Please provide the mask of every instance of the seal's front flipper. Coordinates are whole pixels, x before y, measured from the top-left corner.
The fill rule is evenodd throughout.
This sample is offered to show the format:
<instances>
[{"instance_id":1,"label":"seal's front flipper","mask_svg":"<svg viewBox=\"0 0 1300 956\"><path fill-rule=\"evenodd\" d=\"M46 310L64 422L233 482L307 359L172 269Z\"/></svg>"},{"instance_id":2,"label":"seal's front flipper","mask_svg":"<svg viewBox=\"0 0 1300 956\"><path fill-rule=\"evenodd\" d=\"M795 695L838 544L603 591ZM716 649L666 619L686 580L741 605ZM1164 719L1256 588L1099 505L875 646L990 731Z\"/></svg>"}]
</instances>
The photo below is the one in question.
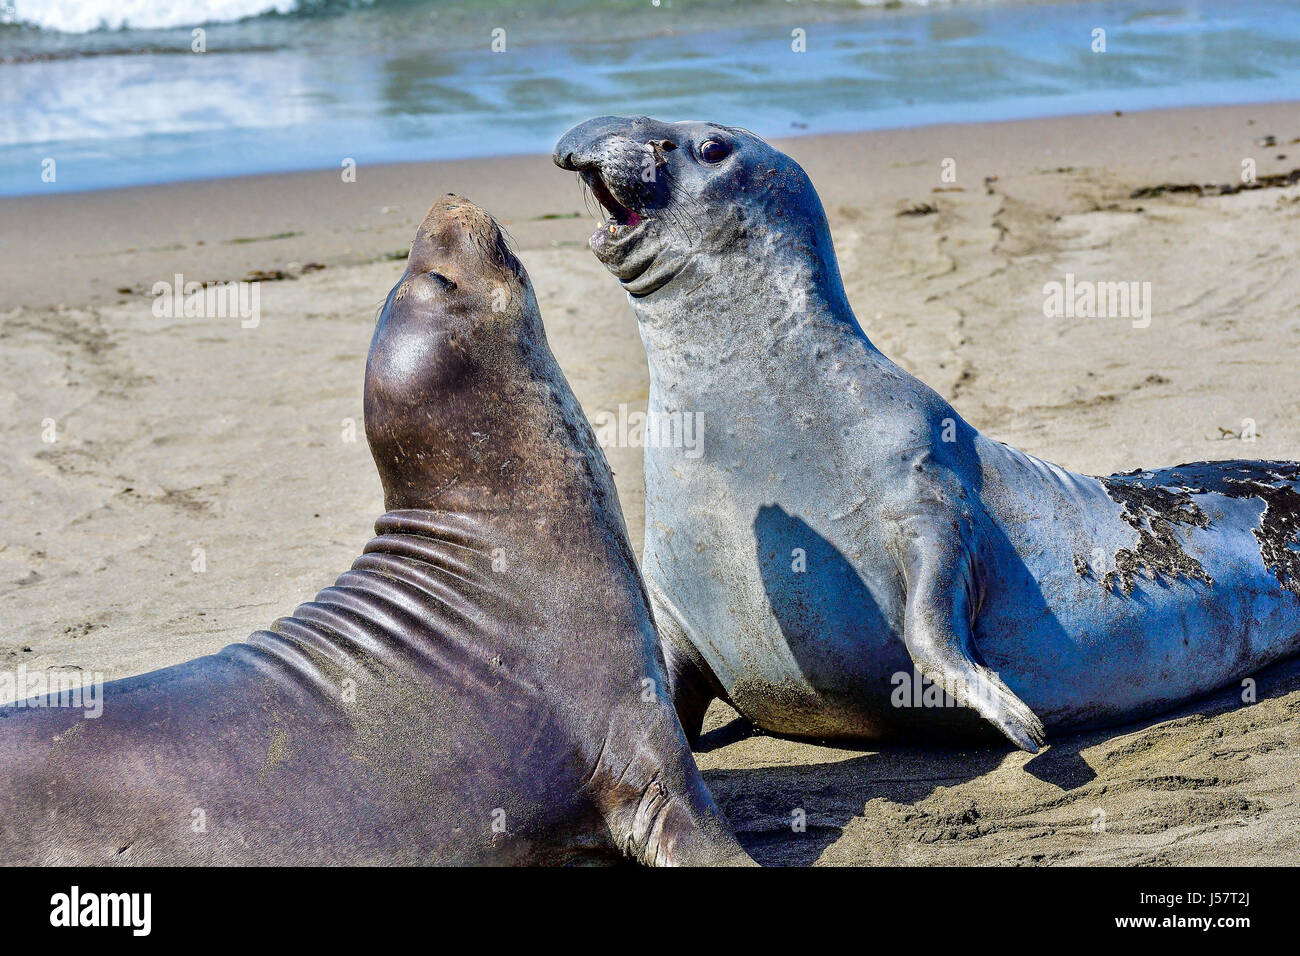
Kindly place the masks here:
<instances>
[{"instance_id":1,"label":"seal's front flipper","mask_svg":"<svg viewBox=\"0 0 1300 956\"><path fill-rule=\"evenodd\" d=\"M625 856L654 867L746 867L758 865L743 849L701 782L697 787L688 782L676 787L656 778L643 792L631 817L631 826L624 831L622 849Z\"/></svg>"},{"instance_id":2,"label":"seal's front flipper","mask_svg":"<svg viewBox=\"0 0 1300 956\"><path fill-rule=\"evenodd\" d=\"M653 701L640 703L615 715L588 782L592 794L605 817L612 843L625 858L650 866L757 866L742 847L704 783L672 708L659 696Z\"/></svg>"},{"instance_id":3,"label":"seal's front flipper","mask_svg":"<svg viewBox=\"0 0 1300 956\"><path fill-rule=\"evenodd\" d=\"M690 746L693 750L699 742L704 718L710 704L717 695L703 665L692 659L696 655L685 653L667 640L661 643L669 685L668 690Z\"/></svg>"},{"instance_id":4,"label":"seal's front flipper","mask_svg":"<svg viewBox=\"0 0 1300 956\"><path fill-rule=\"evenodd\" d=\"M999 676L978 661L971 626L975 584L969 553L955 535L918 534L914 529L904 529L901 559L907 590L903 639L914 663L923 676L941 686L963 706L970 707L999 729L1017 748L1036 754L1044 742L1044 728L1036 714L1006 686Z\"/></svg>"},{"instance_id":5,"label":"seal's front flipper","mask_svg":"<svg viewBox=\"0 0 1300 956\"><path fill-rule=\"evenodd\" d=\"M714 698L725 696L715 676L686 633L675 608L657 588L646 582L659 635L668 681L668 691L689 744L693 750L699 741L705 714Z\"/></svg>"}]
</instances>

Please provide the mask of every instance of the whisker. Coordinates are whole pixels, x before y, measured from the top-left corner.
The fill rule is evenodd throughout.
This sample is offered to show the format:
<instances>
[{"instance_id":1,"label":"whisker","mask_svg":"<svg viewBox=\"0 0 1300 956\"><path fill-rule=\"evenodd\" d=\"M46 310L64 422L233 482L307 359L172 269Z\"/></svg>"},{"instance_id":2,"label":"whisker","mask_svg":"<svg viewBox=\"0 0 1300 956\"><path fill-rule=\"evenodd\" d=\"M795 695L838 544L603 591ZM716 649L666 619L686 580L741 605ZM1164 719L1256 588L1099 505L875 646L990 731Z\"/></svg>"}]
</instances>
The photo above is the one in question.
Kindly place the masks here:
<instances>
[{"instance_id":1,"label":"whisker","mask_svg":"<svg viewBox=\"0 0 1300 956\"><path fill-rule=\"evenodd\" d=\"M666 208L670 209L684 240L689 242L698 239L703 232L699 227L696 211L687 205L679 191L673 189L670 193L669 202ZM696 206L702 207L697 202Z\"/></svg>"},{"instance_id":2,"label":"whisker","mask_svg":"<svg viewBox=\"0 0 1300 956\"><path fill-rule=\"evenodd\" d=\"M603 208L596 198L595 193L593 189L584 177L579 177L580 187L583 195L584 207L587 213L598 221L603 222L605 218Z\"/></svg>"}]
</instances>

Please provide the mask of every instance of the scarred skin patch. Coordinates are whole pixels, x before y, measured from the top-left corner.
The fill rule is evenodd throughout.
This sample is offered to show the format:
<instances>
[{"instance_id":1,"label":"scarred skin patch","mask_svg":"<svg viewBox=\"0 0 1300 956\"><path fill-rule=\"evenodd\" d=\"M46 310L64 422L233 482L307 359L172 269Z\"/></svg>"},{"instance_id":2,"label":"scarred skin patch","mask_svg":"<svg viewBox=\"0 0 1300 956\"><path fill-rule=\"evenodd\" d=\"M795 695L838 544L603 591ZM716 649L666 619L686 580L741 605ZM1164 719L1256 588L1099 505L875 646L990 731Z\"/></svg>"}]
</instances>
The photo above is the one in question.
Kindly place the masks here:
<instances>
[{"instance_id":1,"label":"scarred skin patch","mask_svg":"<svg viewBox=\"0 0 1300 956\"><path fill-rule=\"evenodd\" d=\"M1216 494L1235 499L1259 498L1263 505L1259 526L1251 530L1259 542L1261 561L1277 580L1280 587L1300 598L1300 495L1300 465L1289 462L1236 461L1187 463L1158 473L1135 471L1099 479L1112 499L1122 507L1121 518L1137 530L1139 537L1136 547L1115 552L1115 568L1102 578L1102 587L1110 591L1117 582L1126 595L1133 594L1136 573L1144 572L1149 576L1184 577L1212 585L1213 581L1196 559L1186 553L1176 533L1175 526L1209 528L1210 520L1194 499L1195 495Z\"/></svg>"},{"instance_id":2,"label":"scarred skin patch","mask_svg":"<svg viewBox=\"0 0 1300 956\"><path fill-rule=\"evenodd\" d=\"M1275 487L1244 481L1239 485L1253 488L1252 493L1263 499L1266 505L1259 527L1251 530L1261 545L1261 555L1265 565L1276 577L1281 587L1300 598L1300 552L1294 549L1300 542L1300 494L1292 487Z\"/></svg>"},{"instance_id":3,"label":"scarred skin patch","mask_svg":"<svg viewBox=\"0 0 1300 956\"><path fill-rule=\"evenodd\" d=\"M1134 593L1137 573L1146 573L1148 577L1189 578L1213 586L1213 580L1196 559L1186 553L1174 530L1175 525L1207 528L1210 518L1194 503L1189 492L1161 487L1150 487L1124 481L1128 477L1139 475L1139 471L1100 479L1109 496L1122 507L1121 518L1138 532L1138 542L1134 548L1119 549L1114 556L1114 568L1103 576L1101 586L1109 591L1118 583L1126 596Z\"/></svg>"}]
</instances>

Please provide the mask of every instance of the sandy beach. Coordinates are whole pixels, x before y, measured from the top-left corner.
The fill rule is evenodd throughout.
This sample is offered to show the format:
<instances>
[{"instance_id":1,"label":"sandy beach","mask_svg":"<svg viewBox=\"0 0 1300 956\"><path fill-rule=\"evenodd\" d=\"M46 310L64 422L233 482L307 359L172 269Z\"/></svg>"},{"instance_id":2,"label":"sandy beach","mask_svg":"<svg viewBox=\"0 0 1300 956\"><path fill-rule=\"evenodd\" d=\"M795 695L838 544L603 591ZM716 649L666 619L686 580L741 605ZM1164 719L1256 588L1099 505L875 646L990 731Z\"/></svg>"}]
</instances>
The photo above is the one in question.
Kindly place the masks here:
<instances>
[{"instance_id":1,"label":"sandy beach","mask_svg":"<svg viewBox=\"0 0 1300 956\"><path fill-rule=\"evenodd\" d=\"M362 370L377 310L398 275L414 228L435 196L453 190L481 203L507 226L532 277L552 346L589 416L646 406L646 365L634 319L617 285L585 247L593 223L576 180L539 155L359 168L352 183L335 170L0 200L0 616L0 668L65 669L117 679L212 652L287 614L346 569L370 535L382 498L361 425ZM1300 282L1293 251L1300 210L1300 112L1294 102L937 127L789 139L779 144L806 167L827 207L848 295L868 334L883 351L942 394L984 433L1074 470L1097 474L1208 459L1300 459ZM1244 704L1240 687L1142 724L1057 739L1037 758L1002 747L844 749L766 737L715 703L697 759L746 847L764 864L1272 864L1300 860L1300 663L1257 674L1256 701ZM1043 285L1066 278L1151 283L1151 321L1044 318ZM195 281L260 279L260 320L156 317L152 288L178 274ZM634 546L643 538L640 448L607 447ZM1241 188L1244 160L1253 160L1258 188ZM792 831L792 812L806 811L807 831Z\"/></svg>"}]
</instances>

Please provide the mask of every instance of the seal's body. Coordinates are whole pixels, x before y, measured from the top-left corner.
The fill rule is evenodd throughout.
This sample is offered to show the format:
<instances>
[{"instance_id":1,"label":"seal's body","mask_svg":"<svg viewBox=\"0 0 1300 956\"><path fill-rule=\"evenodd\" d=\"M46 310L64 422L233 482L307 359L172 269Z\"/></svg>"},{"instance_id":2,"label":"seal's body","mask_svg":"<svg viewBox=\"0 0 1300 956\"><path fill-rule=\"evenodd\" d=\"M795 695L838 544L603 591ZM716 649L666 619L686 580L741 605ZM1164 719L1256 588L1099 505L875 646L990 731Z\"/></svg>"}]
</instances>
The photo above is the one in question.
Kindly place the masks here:
<instances>
[{"instance_id":1,"label":"seal's body","mask_svg":"<svg viewBox=\"0 0 1300 956\"><path fill-rule=\"evenodd\" d=\"M866 338L845 299L824 212L800 166L743 129L606 117L581 125L560 139L556 163L581 173L613 216L591 241L594 252L624 284L638 319L650 366L649 412L662 423L693 414L704 439L691 456L663 442L647 442L644 570L668 658L679 714L692 735L714 694L771 733L818 738L952 737L979 727L978 713L1025 750L1037 750L1044 731L1107 725L1171 707L1300 651L1300 466L1291 463L1237 462L1204 463L1099 479L1077 475L986 438L938 395L888 360Z\"/></svg>"},{"instance_id":2,"label":"seal's body","mask_svg":"<svg viewBox=\"0 0 1300 956\"><path fill-rule=\"evenodd\" d=\"M66 710L0 708L0 859L10 863L555 863L628 857L648 863L748 862L702 783L667 693L654 627L606 462L547 345L530 282L489 216L464 200L448 196L434 205L416 237L405 274L389 296L372 341L366 376L366 427L389 509L354 567L291 616L216 655L105 686L101 718Z\"/></svg>"}]
</instances>

